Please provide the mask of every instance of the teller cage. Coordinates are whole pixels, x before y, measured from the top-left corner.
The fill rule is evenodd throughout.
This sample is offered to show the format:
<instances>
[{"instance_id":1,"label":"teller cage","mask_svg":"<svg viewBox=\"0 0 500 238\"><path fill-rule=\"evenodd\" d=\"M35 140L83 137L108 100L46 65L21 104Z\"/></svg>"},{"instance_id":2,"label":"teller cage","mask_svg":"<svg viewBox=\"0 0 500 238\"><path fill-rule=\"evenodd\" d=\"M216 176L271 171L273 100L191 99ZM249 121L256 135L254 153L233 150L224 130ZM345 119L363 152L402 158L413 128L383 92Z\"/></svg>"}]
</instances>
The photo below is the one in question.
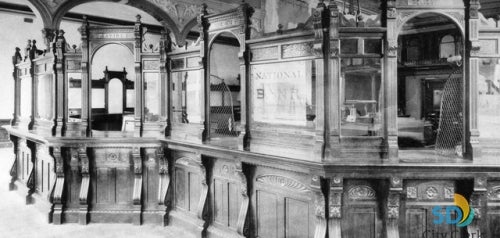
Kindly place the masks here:
<instances>
[{"instance_id":1,"label":"teller cage","mask_svg":"<svg viewBox=\"0 0 500 238\"><path fill-rule=\"evenodd\" d=\"M128 25L98 25L84 18L79 29L81 44L71 46L63 28L44 29L48 50L39 50L33 40L13 55L15 89L14 119L6 129L14 146L15 159L12 165L10 189L26 194L26 203L41 207L52 224L124 223L182 227L197 237L394 238L433 237L437 234L446 234L450 237L500 237L500 25L497 20L485 18L480 12L478 0L340 0L319 1L307 11L303 22L295 25L279 25L276 31L264 32L263 10L247 3L239 3L234 8L219 12L201 5L182 31L168 20L160 30L144 24L139 16ZM142 8L147 10L157 5L152 1ZM63 19L58 11L53 20Z\"/></svg>"}]
</instances>

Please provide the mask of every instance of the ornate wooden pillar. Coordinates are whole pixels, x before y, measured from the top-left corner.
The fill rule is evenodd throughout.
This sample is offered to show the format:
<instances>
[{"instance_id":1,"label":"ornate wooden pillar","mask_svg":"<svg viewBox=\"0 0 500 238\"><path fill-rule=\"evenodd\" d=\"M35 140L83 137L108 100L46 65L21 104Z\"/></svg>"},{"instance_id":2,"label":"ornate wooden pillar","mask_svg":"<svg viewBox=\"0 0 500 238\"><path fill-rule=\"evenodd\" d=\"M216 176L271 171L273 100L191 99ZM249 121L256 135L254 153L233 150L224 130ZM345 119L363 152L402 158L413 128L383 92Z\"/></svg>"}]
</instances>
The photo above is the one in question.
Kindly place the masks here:
<instances>
[{"instance_id":1,"label":"ornate wooden pillar","mask_svg":"<svg viewBox=\"0 0 500 238\"><path fill-rule=\"evenodd\" d=\"M141 53L142 47L142 31L141 16L137 14L136 21L134 30L135 42L135 50L134 54L135 58L135 72L136 76L135 83L136 101L135 108L135 116L134 137L142 137L142 132L144 120L144 114L145 116L144 110L145 106L144 85L142 71Z\"/></svg>"},{"instance_id":2,"label":"ornate wooden pillar","mask_svg":"<svg viewBox=\"0 0 500 238\"><path fill-rule=\"evenodd\" d=\"M171 51L171 41L169 37L170 32L168 29L165 31L161 30L160 47L160 85L161 93L160 98L161 104L160 115L166 118L166 126L164 135L166 136L170 135L171 125L171 113L170 115L171 107L171 96L170 92L171 92L170 84L171 78L168 65L167 67L168 60L167 53Z\"/></svg>"},{"instance_id":3,"label":"ornate wooden pillar","mask_svg":"<svg viewBox=\"0 0 500 238\"><path fill-rule=\"evenodd\" d=\"M88 215L89 202L88 200L90 184L90 170L89 159L87 155L87 149L84 147L80 147L78 150L78 155L81 165L81 174L82 178L80 188L79 201L80 205L79 214L79 224L84 225L88 225L89 213Z\"/></svg>"},{"instance_id":4,"label":"ornate wooden pillar","mask_svg":"<svg viewBox=\"0 0 500 238\"><path fill-rule=\"evenodd\" d=\"M204 128L202 133L202 141L208 141L210 136L210 123L209 119L210 109L210 103L208 99L210 98L210 78L209 71L206 69L209 67L207 58L209 49L208 48L209 39L208 38L208 30L209 24L206 18L208 14L207 9L207 4L203 3L200 9L200 14L197 19L198 23L198 30L200 34L200 39L199 37L200 45L200 55L202 67L200 70L200 74L202 78L201 88L201 92L204 92L200 96L200 100L204 102L201 106L201 110L202 120L204 124Z\"/></svg>"},{"instance_id":5,"label":"ornate wooden pillar","mask_svg":"<svg viewBox=\"0 0 500 238\"><path fill-rule=\"evenodd\" d=\"M487 214L488 191L487 186L488 181L486 177L478 177L474 179L474 184L473 191L470 198L470 205L474 211L474 219L472 223L466 227L470 237L478 237L479 233L485 235L489 234ZM487 237L493 237L492 235Z\"/></svg>"},{"instance_id":6,"label":"ornate wooden pillar","mask_svg":"<svg viewBox=\"0 0 500 238\"><path fill-rule=\"evenodd\" d=\"M340 104L341 100L340 95L341 95L340 90L341 79L340 74L340 65L341 61L340 56L340 48L339 21L339 12L337 6L334 1L331 1L329 6L330 18L329 35L327 43L327 49L326 53L329 60L327 72L327 80L325 80L325 110L327 121L330 121L325 126L325 130L329 130L329 143L331 151L329 157L332 159L338 158L340 154L341 121Z\"/></svg>"},{"instance_id":7,"label":"ornate wooden pillar","mask_svg":"<svg viewBox=\"0 0 500 238\"><path fill-rule=\"evenodd\" d=\"M481 148L479 142L478 117L478 90L477 86L479 77L479 59L478 54L480 49L479 34L479 26L480 22L479 17L479 11L480 5L479 0L470 0L468 8L469 23L468 28L468 33L466 33L467 42L466 49L466 58L465 67L469 80L464 81L469 85L468 92L465 92L465 105L469 105L466 109L468 117L465 117L469 120L468 129L466 126L466 144L466 155L473 159L481 157Z\"/></svg>"},{"instance_id":8,"label":"ornate wooden pillar","mask_svg":"<svg viewBox=\"0 0 500 238\"><path fill-rule=\"evenodd\" d=\"M65 79L65 61L64 56L66 49L66 43L63 30L59 30L56 40L55 44L54 53L54 79L56 83L55 98L56 96L55 113L55 136L63 136L63 129L67 120L68 115L65 111L65 103L67 103L67 83Z\"/></svg>"},{"instance_id":9,"label":"ornate wooden pillar","mask_svg":"<svg viewBox=\"0 0 500 238\"><path fill-rule=\"evenodd\" d=\"M171 180L169 163L167 158L165 158L164 149L165 148L161 147L156 151L157 160L159 161L159 181L158 204L161 205L165 206L165 210L166 208L167 210L170 205L170 204L167 199L167 196ZM167 225L167 220L166 216L163 220L163 224L161 225Z\"/></svg>"},{"instance_id":10,"label":"ornate wooden pillar","mask_svg":"<svg viewBox=\"0 0 500 238\"><path fill-rule=\"evenodd\" d=\"M397 19L396 0L387 0L385 12L386 16L386 24L387 30L385 46L386 51L385 54L385 77L383 81L384 109L384 119L385 123L384 130L384 137L387 142L388 152L387 158L391 161L398 161L398 142L397 113L397 58L398 46Z\"/></svg>"},{"instance_id":11,"label":"ornate wooden pillar","mask_svg":"<svg viewBox=\"0 0 500 238\"><path fill-rule=\"evenodd\" d=\"M386 214L387 214L386 222L387 238L400 238L399 231L399 215L400 207L401 195L403 191L403 183L401 178L397 177L391 177L390 180L390 185L387 198L387 210Z\"/></svg>"},{"instance_id":12,"label":"ornate wooden pillar","mask_svg":"<svg viewBox=\"0 0 500 238\"><path fill-rule=\"evenodd\" d=\"M81 65L82 79L81 78L82 86L82 103L81 107L82 111L81 116L81 128L86 128L86 135L89 136L91 135L91 119L90 117L92 108L91 107L91 99L90 95L92 87L92 81L89 74L89 67L90 63L89 54L89 32L88 30L89 26L86 15L84 16L82 25L79 30L81 34L82 42L82 47L81 45L82 53Z\"/></svg>"},{"instance_id":13,"label":"ornate wooden pillar","mask_svg":"<svg viewBox=\"0 0 500 238\"><path fill-rule=\"evenodd\" d=\"M11 123L12 126L18 126L20 122L20 112L21 114L20 108L21 85L21 78L19 77L20 71L17 67L16 65L22 61L22 57L20 53L20 48L16 47L15 52L12 58L13 67L14 67L13 71L14 87L14 110L13 119Z\"/></svg>"},{"instance_id":14,"label":"ornate wooden pillar","mask_svg":"<svg viewBox=\"0 0 500 238\"><path fill-rule=\"evenodd\" d=\"M316 113L315 144L314 150L315 157L323 159L325 156L325 152L329 147L327 141L329 141L329 137L328 135L329 131L325 130L326 126L329 125L329 121L325 119L325 110L330 110L325 108L325 103L327 99L325 92L325 85L329 85L326 81L330 78L326 76L329 75L325 70L325 65L329 64L325 52L325 48L328 35L323 33L328 31L327 26L329 19L329 15L325 4L321 1L315 9L313 9L313 22L315 37L313 48L313 52L317 56L322 58L315 60L316 70L316 95L312 95L316 97Z\"/></svg>"},{"instance_id":15,"label":"ornate wooden pillar","mask_svg":"<svg viewBox=\"0 0 500 238\"><path fill-rule=\"evenodd\" d=\"M341 223L342 215L342 206L343 188L344 190L343 182L343 178L338 176L334 176L336 177L331 178L329 188L328 221L329 237L342 237Z\"/></svg>"},{"instance_id":16,"label":"ornate wooden pillar","mask_svg":"<svg viewBox=\"0 0 500 238\"><path fill-rule=\"evenodd\" d=\"M134 147L132 151L132 157L134 164L134 176L133 199L133 205L134 209L133 214L134 212L133 224L137 225L141 225L142 207L142 182L143 184L142 177L142 161L141 152L139 147Z\"/></svg>"},{"instance_id":17,"label":"ornate wooden pillar","mask_svg":"<svg viewBox=\"0 0 500 238\"><path fill-rule=\"evenodd\" d=\"M62 198L63 192L65 185L64 164L64 160L61 154L61 148L55 146L52 151L52 157L54 158L55 166L56 179L55 184L52 191L52 201L53 207L52 222L55 224L62 224L63 204Z\"/></svg>"},{"instance_id":18,"label":"ornate wooden pillar","mask_svg":"<svg viewBox=\"0 0 500 238\"><path fill-rule=\"evenodd\" d=\"M327 229L326 208L326 203L325 196L322 191L321 184L321 177L317 175L313 175L310 186L314 200L316 224L315 225L314 238L326 238Z\"/></svg>"}]
</instances>

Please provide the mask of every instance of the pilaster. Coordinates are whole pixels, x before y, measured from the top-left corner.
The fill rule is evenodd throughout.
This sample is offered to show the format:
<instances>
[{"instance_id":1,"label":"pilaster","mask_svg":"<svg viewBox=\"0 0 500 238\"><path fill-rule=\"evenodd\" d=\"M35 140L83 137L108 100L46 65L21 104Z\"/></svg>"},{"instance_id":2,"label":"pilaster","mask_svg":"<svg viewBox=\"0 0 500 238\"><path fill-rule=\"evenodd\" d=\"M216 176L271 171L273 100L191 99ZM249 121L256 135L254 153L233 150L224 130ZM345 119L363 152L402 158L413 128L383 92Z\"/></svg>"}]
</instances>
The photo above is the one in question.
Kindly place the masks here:
<instances>
[{"instance_id":1,"label":"pilaster","mask_svg":"<svg viewBox=\"0 0 500 238\"><path fill-rule=\"evenodd\" d=\"M61 154L61 148L55 147L52 151L52 156L55 162L55 169L56 179L52 194L52 202L53 206L52 221L55 224L62 224L63 216L63 203L62 199L65 182L64 167L64 163L63 158Z\"/></svg>"},{"instance_id":2,"label":"pilaster","mask_svg":"<svg viewBox=\"0 0 500 238\"><path fill-rule=\"evenodd\" d=\"M329 189L328 208L328 231L330 237L342 237L342 231L341 226L343 201L342 201L344 185L343 184L343 177L336 176L330 179Z\"/></svg>"},{"instance_id":3,"label":"pilaster","mask_svg":"<svg viewBox=\"0 0 500 238\"><path fill-rule=\"evenodd\" d=\"M90 177L90 170L89 159L87 155L86 147L79 147L78 150L78 156L80 161L81 167L81 178L82 176L81 182L79 198L80 207L79 208L79 224L83 225L87 225L89 220L89 203L88 198L89 200Z\"/></svg>"},{"instance_id":4,"label":"pilaster","mask_svg":"<svg viewBox=\"0 0 500 238\"><path fill-rule=\"evenodd\" d=\"M134 164L134 176L133 199L133 205L134 209L133 213L134 213L133 223L136 225L141 225L142 207L142 170L143 172L142 159L140 149L139 147L134 147L132 151L132 157Z\"/></svg>"},{"instance_id":5,"label":"pilaster","mask_svg":"<svg viewBox=\"0 0 500 238\"><path fill-rule=\"evenodd\" d=\"M399 217L401 200L401 196L403 192L403 183L401 177L391 177L390 180L390 185L387 198L387 213L386 211L387 216L386 220L387 238L400 238L399 229Z\"/></svg>"}]
</instances>

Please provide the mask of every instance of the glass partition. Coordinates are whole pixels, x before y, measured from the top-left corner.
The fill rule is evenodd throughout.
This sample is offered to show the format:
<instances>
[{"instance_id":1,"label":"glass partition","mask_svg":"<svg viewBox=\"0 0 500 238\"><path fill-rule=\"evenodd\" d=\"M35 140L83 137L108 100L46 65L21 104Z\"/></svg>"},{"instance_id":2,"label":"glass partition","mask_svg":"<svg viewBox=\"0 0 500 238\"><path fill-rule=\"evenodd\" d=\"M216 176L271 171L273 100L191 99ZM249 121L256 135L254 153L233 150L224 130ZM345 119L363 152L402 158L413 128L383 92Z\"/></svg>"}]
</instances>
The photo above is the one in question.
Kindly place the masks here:
<instances>
[{"instance_id":1,"label":"glass partition","mask_svg":"<svg viewBox=\"0 0 500 238\"><path fill-rule=\"evenodd\" d=\"M159 121L160 107L160 102L159 100L161 96L160 94L161 92L159 77L159 73L144 73L144 78L145 84L144 88L145 92L145 117L146 121L154 122Z\"/></svg>"},{"instance_id":2,"label":"glass partition","mask_svg":"<svg viewBox=\"0 0 500 238\"><path fill-rule=\"evenodd\" d=\"M53 110L54 106L53 93L53 78L52 74L45 75L39 76L38 83L38 96L37 101L38 115L41 119L48 120L53 120Z\"/></svg>"},{"instance_id":3,"label":"glass partition","mask_svg":"<svg viewBox=\"0 0 500 238\"><path fill-rule=\"evenodd\" d=\"M173 95L172 99L173 121L177 123L202 123L201 98L201 94L202 82L199 71L194 71L172 72L172 79L173 83L172 88Z\"/></svg>"},{"instance_id":4,"label":"glass partition","mask_svg":"<svg viewBox=\"0 0 500 238\"><path fill-rule=\"evenodd\" d=\"M253 121L259 123L278 124L282 125L301 126L311 126L315 118L315 75L313 74L315 66L312 60L290 62L252 65L251 70L252 93L251 91L252 103Z\"/></svg>"},{"instance_id":5,"label":"glass partition","mask_svg":"<svg viewBox=\"0 0 500 238\"><path fill-rule=\"evenodd\" d=\"M500 139L500 121L498 120L500 117L500 58L493 58L489 59L484 59L480 60L479 67L478 94L478 130L479 128L481 138L491 138Z\"/></svg>"},{"instance_id":6,"label":"glass partition","mask_svg":"<svg viewBox=\"0 0 500 238\"><path fill-rule=\"evenodd\" d=\"M67 78L68 76L68 122L81 122L82 104L82 82L81 77L82 77L81 73L68 73Z\"/></svg>"},{"instance_id":7,"label":"glass partition","mask_svg":"<svg viewBox=\"0 0 500 238\"><path fill-rule=\"evenodd\" d=\"M381 136L381 98L381 58L343 58L341 66L341 81L342 85L341 90L341 135L346 136Z\"/></svg>"},{"instance_id":8,"label":"glass partition","mask_svg":"<svg viewBox=\"0 0 500 238\"><path fill-rule=\"evenodd\" d=\"M21 98L20 96L21 104L20 102L21 108L21 121L25 123L29 123L32 112L32 78L30 77L23 77L21 80Z\"/></svg>"}]
</instances>

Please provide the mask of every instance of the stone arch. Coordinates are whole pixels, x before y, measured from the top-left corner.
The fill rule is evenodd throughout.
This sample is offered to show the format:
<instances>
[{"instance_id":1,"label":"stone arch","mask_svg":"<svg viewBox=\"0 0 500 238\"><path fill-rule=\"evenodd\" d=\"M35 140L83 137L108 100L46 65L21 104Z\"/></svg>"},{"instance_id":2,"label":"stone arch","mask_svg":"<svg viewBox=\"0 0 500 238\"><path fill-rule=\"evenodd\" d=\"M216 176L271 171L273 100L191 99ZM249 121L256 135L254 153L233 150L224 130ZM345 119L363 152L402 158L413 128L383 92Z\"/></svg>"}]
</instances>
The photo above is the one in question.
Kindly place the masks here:
<instances>
[{"instance_id":1,"label":"stone arch","mask_svg":"<svg viewBox=\"0 0 500 238\"><path fill-rule=\"evenodd\" d=\"M189 33L192 29L198 25L198 19L196 18L194 18L188 22L184 27L180 33L179 40L176 42L181 46L183 46L186 42L187 37Z\"/></svg>"},{"instance_id":2,"label":"stone arch","mask_svg":"<svg viewBox=\"0 0 500 238\"><path fill-rule=\"evenodd\" d=\"M41 19L45 28L51 28L52 26L53 19L49 9L45 4L41 3L37 0L27 0L27 4L29 8L33 11L35 15Z\"/></svg>"},{"instance_id":3,"label":"stone arch","mask_svg":"<svg viewBox=\"0 0 500 238\"><path fill-rule=\"evenodd\" d=\"M434 14L445 17L446 18L455 24L459 30L462 36L465 36L465 23L463 19L463 16L460 16L457 14L439 11L437 10L417 10L419 11L414 11L404 12L406 13L402 15L400 14L399 16L400 20L399 20L396 28L395 35L396 37L399 36L403 28L406 24L408 22L414 18L421 15L426 14Z\"/></svg>"},{"instance_id":4,"label":"stone arch","mask_svg":"<svg viewBox=\"0 0 500 238\"><path fill-rule=\"evenodd\" d=\"M156 5L146 0L137 0L133 1L128 1L124 4L143 11L149 14L161 23L166 29L172 33L175 38L176 42L178 42L180 38L180 32L177 26L170 16L162 9ZM123 1L117 0L85 0L75 1L67 1L58 7L54 14L52 24L52 28L58 29L63 18L65 14L75 7L82 4L92 2L109 2L113 3L122 4Z\"/></svg>"}]
</instances>

